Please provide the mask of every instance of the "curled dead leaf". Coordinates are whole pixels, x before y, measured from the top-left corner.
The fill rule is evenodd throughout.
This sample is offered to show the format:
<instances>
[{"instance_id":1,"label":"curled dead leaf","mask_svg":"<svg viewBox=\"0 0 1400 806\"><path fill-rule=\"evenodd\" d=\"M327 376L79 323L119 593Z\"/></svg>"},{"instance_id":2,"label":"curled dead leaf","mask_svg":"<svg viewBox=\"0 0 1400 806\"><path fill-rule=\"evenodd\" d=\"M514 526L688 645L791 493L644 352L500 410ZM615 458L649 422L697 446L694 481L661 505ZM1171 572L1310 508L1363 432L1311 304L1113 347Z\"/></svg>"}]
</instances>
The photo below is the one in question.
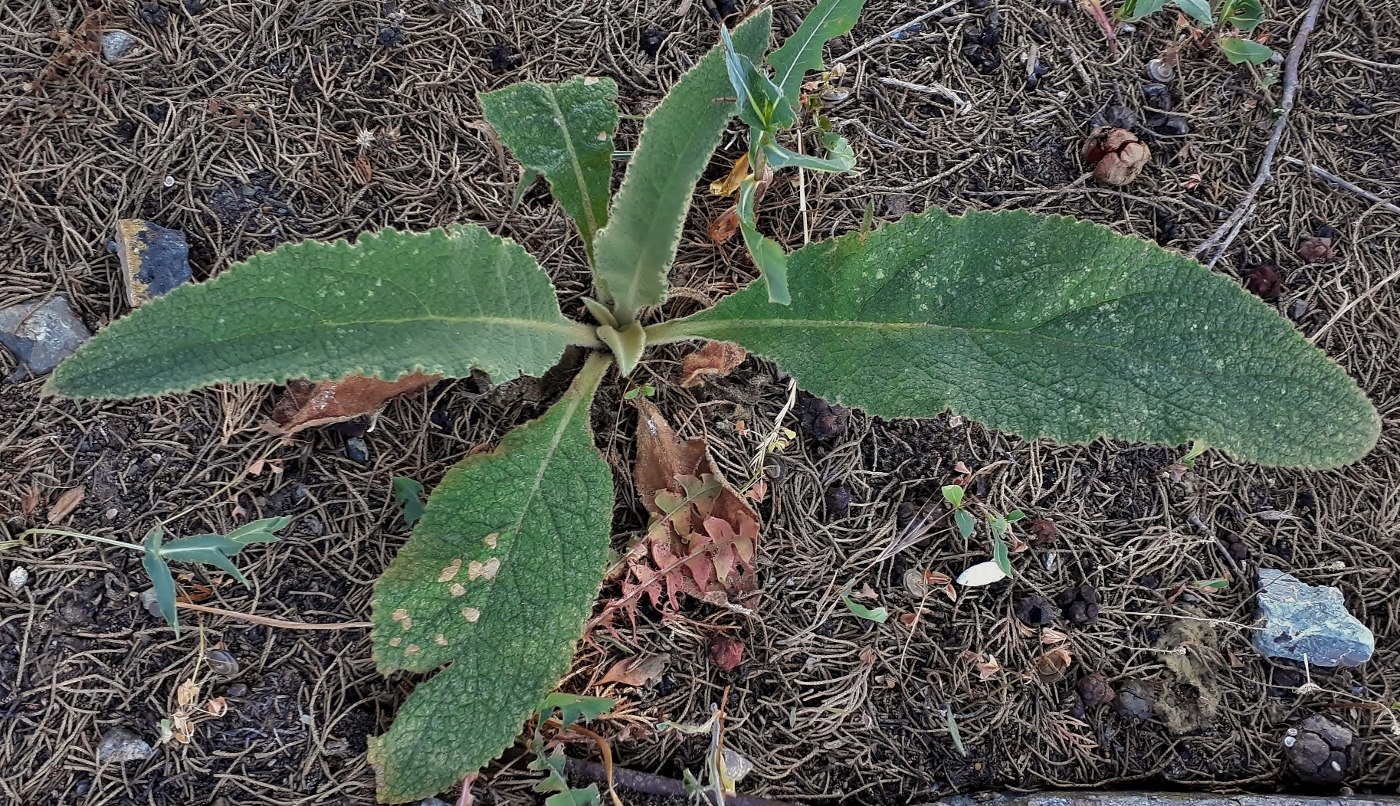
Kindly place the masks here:
<instances>
[{"instance_id":1,"label":"curled dead leaf","mask_svg":"<svg viewBox=\"0 0 1400 806\"><path fill-rule=\"evenodd\" d=\"M716 244L723 244L732 238L739 228L739 221L737 205L732 205L713 220L708 229L708 234L712 242ZM755 188L755 206L761 200L771 184L773 177L773 171L770 167L765 169L764 175Z\"/></svg>"},{"instance_id":2,"label":"curled dead leaf","mask_svg":"<svg viewBox=\"0 0 1400 806\"><path fill-rule=\"evenodd\" d=\"M747 358L748 353L743 347L729 342L711 341L682 359L682 378L680 384L682 388L691 388L700 386L712 378L728 376Z\"/></svg>"},{"instance_id":3,"label":"curled dead leaf","mask_svg":"<svg viewBox=\"0 0 1400 806\"><path fill-rule=\"evenodd\" d=\"M186 708L196 701L199 696L200 687L192 678L181 682L178 686L176 691L177 699L177 705L182 709Z\"/></svg>"},{"instance_id":4,"label":"curled dead leaf","mask_svg":"<svg viewBox=\"0 0 1400 806\"><path fill-rule=\"evenodd\" d=\"M709 649L710 658L716 667L726 672L730 672L742 664L746 647L745 643L737 639L722 634L711 638Z\"/></svg>"},{"instance_id":5,"label":"curled dead leaf","mask_svg":"<svg viewBox=\"0 0 1400 806\"><path fill-rule=\"evenodd\" d=\"M1000 674L1002 667L994 656L971 652L965 652L962 657L964 661L973 665L982 681L990 680Z\"/></svg>"},{"instance_id":6,"label":"curled dead leaf","mask_svg":"<svg viewBox=\"0 0 1400 806\"><path fill-rule=\"evenodd\" d=\"M729 172L723 177L711 183L709 188L712 195L721 196L730 196L739 188L743 181L750 176L748 153L743 153L733 164Z\"/></svg>"},{"instance_id":7,"label":"curled dead leaf","mask_svg":"<svg viewBox=\"0 0 1400 806\"><path fill-rule=\"evenodd\" d=\"M620 660L613 664L600 680L599 685L614 683L621 685L638 687L646 685L660 678L671 659L670 653L649 655L640 655Z\"/></svg>"},{"instance_id":8,"label":"curled dead leaf","mask_svg":"<svg viewBox=\"0 0 1400 806\"><path fill-rule=\"evenodd\" d=\"M1068 648L1061 646L1050 650L1035 660L1033 664L1033 671L1035 676L1040 682L1048 684L1062 679L1072 664L1072 656Z\"/></svg>"},{"instance_id":9,"label":"curled dead leaf","mask_svg":"<svg viewBox=\"0 0 1400 806\"><path fill-rule=\"evenodd\" d=\"M1118 186L1129 184L1139 176L1152 157L1150 149L1131 132L1122 128L1097 127L1082 147L1081 156L1085 163L1093 166L1093 177L1103 184Z\"/></svg>"},{"instance_id":10,"label":"curled dead leaf","mask_svg":"<svg viewBox=\"0 0 1400 806\"><path fill-rule=\"evenodd\" d=\"M442 379L441 375L427 375L415 372L390 381L360 376L350 376L340 380L315 383L303 380L291 380L274 406L267 429L275 434L287 436L308 428L347 421L359 416L376 412L392 398L415 392L431 385Z\"/></svg>"},{"instance_id":11,"label":"curled dead leaf","mask_svg":"<svg viewBox=\"0 0 1400 806\"><path fill-rule=\"evenodd\" d=\"M217 718L222 717L227 711L228 707L226 698L222 697L211 698L206 704L205 711L211 716Z\"/></svg>"}]
</instances>

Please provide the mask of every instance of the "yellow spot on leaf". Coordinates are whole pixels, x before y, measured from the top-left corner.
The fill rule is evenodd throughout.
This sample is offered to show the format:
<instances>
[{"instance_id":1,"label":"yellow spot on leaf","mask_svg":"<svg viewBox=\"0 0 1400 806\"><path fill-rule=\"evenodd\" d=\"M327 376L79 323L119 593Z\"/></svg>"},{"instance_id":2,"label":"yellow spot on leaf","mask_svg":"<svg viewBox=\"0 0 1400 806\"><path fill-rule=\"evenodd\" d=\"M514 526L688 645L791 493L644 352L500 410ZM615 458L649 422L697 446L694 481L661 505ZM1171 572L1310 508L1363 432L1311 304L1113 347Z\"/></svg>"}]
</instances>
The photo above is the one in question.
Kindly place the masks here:
<instances>
[{"instance_id":1,"label":"yellow spot on leaf","mask_svg":"<svg viewBox=\"0 0 1400 806\"><path fill-rule=\"evenodd\" d=\"M451 595L454 597L460 597L466 593L465 587L460 583L454 583L450 589Z\"/></svg>"},{"instance_id":2,"label":"yellow spot on leaf","mask_svg":"<svg viewBox=\"0 0 1400 806\"><path fill-rule=\"evenodd\" d=\"M399 623L402 629L407 630L411 629L412 625L412 620L406 609L402 608L397 608L392 614L392 618L395 622Z\"/></svg>"},{"instance_id":3,"label":"yellow spot on leaf","mask_svg":"<svg viewBox=\"0 0 1400 806\"><path fill-rule=\"evenodd\" d=\"M461 558L456 558L447 566L443 568L438 578L438 582L449 582L455 577L461 568L462 562Z\"/></svg>"},{"instance_id":4,"label":"yellow spot on leaf","mask_svg":"<svg viewBox=\"0 0 1400 806\"><path fill-rule=\"evenodd\" d=\"M405 649L405 656L411 656L421 651L421 648L416 644L409 644Z\"/></svg>"},{"instance_id":5,"label":"yellow spot on leaf","mask_svg":"<svg viewBox=\"0 0 1400 806\"><path fill-rule=\"evenodd\" d=\"M483 541L486 546L491 549L495 549L497 546L499 538L499 533L491 533L486 536Z\"/></svg>"},{"instance_id":6,"label":"yellow spot on leaf","mask_svg":"<svg viewBox=\"0 0 1400 806\"><path fill-rule=\"evenodd\" d=\"M402 643L402 639L399 637L394 637L389 640L389 645L393 647L398 647Z\"/></svg>"},{"instance_id":7,"label":"yellow spot on leaf","mask_svg":"<svg viewBox=\"0 0 1400 806\"><path fill-rule=\"evenodd\" d=\"M461 610L461 613L465 620L471 623L476 623L480 617L480 612L478 609L471 607L466 607Z\"/></svg>"},{"instance_id":8,"label":"yellow spot on leaf","mask_svg":"<svg viewBox=\"0 0 1400 806\"><path fill-rule=\"evenodd\" d=\"M447 646L448 641L444 634L438 633L434 639L435 643L441 646Z\"/></svg>"}]
</instances>

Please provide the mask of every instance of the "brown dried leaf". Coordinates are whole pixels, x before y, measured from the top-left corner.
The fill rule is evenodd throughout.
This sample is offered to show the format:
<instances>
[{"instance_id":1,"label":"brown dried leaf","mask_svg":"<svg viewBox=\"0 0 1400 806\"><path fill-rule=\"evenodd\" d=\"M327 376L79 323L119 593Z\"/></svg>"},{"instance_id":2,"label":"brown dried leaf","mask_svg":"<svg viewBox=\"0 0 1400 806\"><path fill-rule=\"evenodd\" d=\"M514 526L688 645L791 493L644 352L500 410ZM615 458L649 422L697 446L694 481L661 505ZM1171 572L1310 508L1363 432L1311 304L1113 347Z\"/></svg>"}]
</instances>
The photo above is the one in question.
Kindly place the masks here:
<instances>
[{"instance_id":1,"label":"brown dried leaf","mask_svg":"<svg viewBox=\"0 0 1400 806\"><path fill-rule=\"evenodd\" d=\"M1033 662L1033 670L1036 677L1042 683L1053 683L1063 678L1072 664L1072 656L1068 648L1061 646L1048 651Z\"/></svg>"},{"instance_id":2,"label":"brown dried leaf","mask_svg":"<svg viewBox=\"0 0 1400 806\"><path fill-rule=\"evenodd\" d=\"M737 205L732 205L712 221L708 229L708 234L712 242L716 244L724 244L739 230L739 222ZM771 167L765 169L764 176L758 183L755 189L755 206L761 200L771 184L774 175Z\"/></svg>"},{"instance_id":3,"label":"brown dried leaf","mask_svg":"<svg viewBox=\"0 0 1400 806\"><path fill-rule=\"evenodd\" d=\"M31 486L21 498L21 515L27 517L33 514L38 509L41 499L41 493L38 486Z\"/></svg>"},{"instance_id":4,"label":"brown dried leaf","mask_svg":"<svg viewBox=\"0 0 1400 806\"><path fill-rule=\"evenodd\" d=\"M643 686L660 678L671 659L670 653L652 655L641 655L623 659L613 664L598 683L600 685L611 683L628 686Z\"/></svg>"},{"instance_id":5,"label":"brown dried leaf","mask_svg":"<svg viewBox=\"0 0 1400 806\"><path fill-rule=\"evenodd\" d=\"M433 384L442 379L441 375L427 375L415 372L390 381L360 376L351 376L340 380L315 383L303 380L294 380L288 383L283 394L274 407L267 429L276 434L287 436L308 428L346 421L362 415L378 411L386 402L395 397L415 392Z\"/></svg>"},{"instance_id":6,"label":"brown dried leaf","mask_svg":"<svg viewBox=\"0 0 1400 806\"><path fill-rule=\"evenodd\" d=\"M51 524L57 524L65 518L83 501L86 491L85 486L80 485L62 493L49 511L47 520Z\"/></svg>"},{"instance_id":7,"label":"brown dried leaf","mask_svg":"<svg viewBox=\"0 0 1400 806\"><path fill-rule=\"evenodd\" d=\"M217 697L211 699L206 703L205 710L210 716L217 718L222 717L227 711L227 700L223 697Z\"/></svg>"},{"instance_id":8,"label":"brown dried leaf","mask_svg":"<svg viewBox=\"0 0 1400 806\"><path fill-rule=\"evenodd\" d=\"M750 176L748 153L743 153L735 162L725 177L712 182L709 189L712 195L721 196L730 196L739 188L743 181Z\"/></svg>"},{"instance_id":9,"label":"brown dried leaf","mask_svg":"<svg viewBox=\"0 0 1400 806\"><path fill-rule=\"evenodd\" d=\"M743 347L729 342L709 341L702 347L686 356L682 362L682 379L680 384L682 388L691 388L701 386L711 378L728 376L747 358L748 353Z\"/></svg>"},{"instance_id":10,"label":"brown dried leaf","mask_svg":"<svg viewBox=\"0 0 1400 806\"><path fill-rule=\"evenodd\" d=\"M200 687L192 678L181 682L177 688L177 704L181 709L185 709L198 699Z\"/></svg>"},{"instance_id":11,"label":"brown dried leaf","mask_svg":"<svg viewBox=\"0 0 1400 806\"><path fill-rule=\"evenodd\" d=\"M718 635L711 639L709 649L710 657L715 666L725 672L732 671L742 664L746 647L745 642L723 635Z\"/></svg>"},{"instance_id":12,"label":"brown dried leaf","mask_svg":"<svg viewBox=\"0 0 1400 806\"><path fill-rule=\"evenodd\" d=\"M1068 640L1068 635L1052 627L1046 627L1042 629L1040 639L1042 644L1051 645L1062 643Z\"/></svg>"}]
</instances>

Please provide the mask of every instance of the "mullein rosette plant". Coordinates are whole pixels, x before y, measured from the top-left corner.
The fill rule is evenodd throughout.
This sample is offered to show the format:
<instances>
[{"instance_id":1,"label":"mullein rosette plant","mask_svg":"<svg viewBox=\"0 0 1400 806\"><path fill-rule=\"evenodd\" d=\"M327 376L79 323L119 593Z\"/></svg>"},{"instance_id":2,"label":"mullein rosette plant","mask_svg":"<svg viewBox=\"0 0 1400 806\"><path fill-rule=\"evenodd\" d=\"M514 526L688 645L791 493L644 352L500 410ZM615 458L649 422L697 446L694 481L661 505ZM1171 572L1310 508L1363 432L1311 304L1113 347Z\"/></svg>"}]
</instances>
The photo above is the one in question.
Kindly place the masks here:
<instances>
[{"instance_id":1,"label":"mullein rosette plant","mask_svg":"<svg viewBox=\"0 0 1400 806\"><path fill-rule=\"evenodd\" d=\"M795 33L768 56L771 13L760 9L728 31L648 115L619 187L611 192L617 88L608 78L578 78L558 84L520 83L480 96L484 116L519 161L548 180L553 196L577 226L595 280L589 324L563 316L546 272L523 247L472 223L417 233L385 229L349 241L295 243L256 255L202 284L182 287L113 323L54 372L48 391L75 398L133 398L223 383L334 379L355 374L390 380L415 371L455 378L482 370L498 381L546 372L572 346L591 351L568 390L543 416L510 432L493 451L465 457L434 488L409 540L374 587L372 642L379 670L429 674L408 697L388 732L369 741L382 801L404 802L446 791L502 753L566 672L607 566L614 492L612 471L594 446L588 408L613 365L626 376L652 345L703 339L732 341L775 363L814 394L885 417L927 417L949 410L1021 437L1080 443L1104 437L1167 444L1210 445L1244 462L1311 468L1331 467L1361 458L1378 440L1378 414L1346 373L1240 286L1187 258L1090 222L1018 212L950 214L936 209L788 252L754 225L755 184L767 169L851 170L852 147L830 129L819 131L827 153L807 156L784 145L788 130L806 121L800 95L804 74L820 67L824 42L851 30L862 0L821 0ZM693 194L728 124L736 114L750 128L750 176L742 180L737 203L743 239L763 278L704 311L682 319L655 321Z\"/></svg>"}]
</instances>

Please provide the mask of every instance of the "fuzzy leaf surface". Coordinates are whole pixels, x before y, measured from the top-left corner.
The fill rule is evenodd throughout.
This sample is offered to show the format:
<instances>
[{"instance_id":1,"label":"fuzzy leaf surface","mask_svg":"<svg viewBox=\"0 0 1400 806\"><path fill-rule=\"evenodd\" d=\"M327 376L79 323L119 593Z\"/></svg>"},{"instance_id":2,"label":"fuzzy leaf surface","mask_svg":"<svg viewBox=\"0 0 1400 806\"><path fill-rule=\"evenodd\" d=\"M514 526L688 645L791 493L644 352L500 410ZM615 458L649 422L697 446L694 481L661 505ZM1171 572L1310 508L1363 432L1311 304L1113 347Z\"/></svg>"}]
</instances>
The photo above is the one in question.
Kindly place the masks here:
<instances>
[{"instance_id":1,"label":"fuzzy leaf surface","mask_svg":"<svg viewBox=\"0 0 1400 806\"><path fill-rule=\"evenodd\" d=\"M472 224L414 234L387 229L361 235L355 243L305 241L255 255L205 283L181 286L106 327L53 372L47 391L72 397L117 398L153 395L227 382L284 382L296 376L319 382L357 374L391 380L414 371L460 378L476 367L503 381L519 374L542 375L586 329L563 318L547 274L522 247Z\"/></svg>"},{"instance_id":2,"label":"fuzzy leaf surface","mask_svg":"<svg viewBox=\"0 0 1400 806\"><path fill-rule=\"evenodd\" d=\"M614 136L618 123L617 86L611 78L578 77L560 84L518 83L480 96L484 115L517 160L528 169L544 175L556 200L576 223L591 257L595 235L607 222Z\"/></svg>"},{"instance_id":3,"label":"fuzzy leaf surface","mask_svg":"<svg viewBox=\"0 0 1400 806\"><path fill-rule=\"evenodd\" d=\"M1082 443L1102 436L1169 445L1201 440L1240 459L1271 465L1330 467L1357 460L1373 447L1380 431L1377 411L1343 370L1301 337L1288 322L1231 281L1182 256L1092 223L1019 212L974 212L958 217L935 211L909 217L864 236L858 233L809 245L789 255L792 305L770 305L762 283L754 283L707 311L657 329L653 342L696 336L734 342L777 363L813 394L884 417L928 417L948 409L1011 434Z\"/></svg>"},{"instance_id":4,"label":"fuzzy leaf surface","mask_svg":"<svg viewBox=\"0 0 1400 806\"><path fill-rule=\"evenodd\" d=\"M508 434L495 452L467 457L450 471L434 491L410 539L375 586L373 652L380 671L440 672L418 685L400 709L391 730L371 740L369 755L378 772L380 800L399 802L428 797L452 787L505 750L517 736L523 723L565 675L607 563L613 497L611 472L593 444L587 413L600 371L589 382L581 375L573 390L542 417Z\"/></svg>"},{"instance_id":5,"label":"fuzzy leaf surface","mask_svg":"<svg viewBox=\"0 0 1400 806\"><path fill-rule=\"evenodd\" d=\"M774 82L781 88L783 96L789 105L795 107L798 101L803 77L808 72L822 68L822 49L829 40L847 33L852 29L863 8L864 0L820 0L816 7L810 12L797 29L767 60L775 72Z\"/></svg>"},{"instance_id":6,"label":"fuzzy leaf surface","mask_svg":"<svg viewBox=\"0 0 1400 806\"><path fill-rule=\"evenodd\" d=\"M649 115L612 206L609 224L599 233L595 245L596 271L601 290L613 300L622 325L627 323L642 308L665 300L666 276L674 257L695 188L735 110L734 93L728 77L723 44L712 48L675 86ZM732 35L736 52L757 60L767 46L772 12L765 8L738 25Z\"/></svg>"}]
</instances>

